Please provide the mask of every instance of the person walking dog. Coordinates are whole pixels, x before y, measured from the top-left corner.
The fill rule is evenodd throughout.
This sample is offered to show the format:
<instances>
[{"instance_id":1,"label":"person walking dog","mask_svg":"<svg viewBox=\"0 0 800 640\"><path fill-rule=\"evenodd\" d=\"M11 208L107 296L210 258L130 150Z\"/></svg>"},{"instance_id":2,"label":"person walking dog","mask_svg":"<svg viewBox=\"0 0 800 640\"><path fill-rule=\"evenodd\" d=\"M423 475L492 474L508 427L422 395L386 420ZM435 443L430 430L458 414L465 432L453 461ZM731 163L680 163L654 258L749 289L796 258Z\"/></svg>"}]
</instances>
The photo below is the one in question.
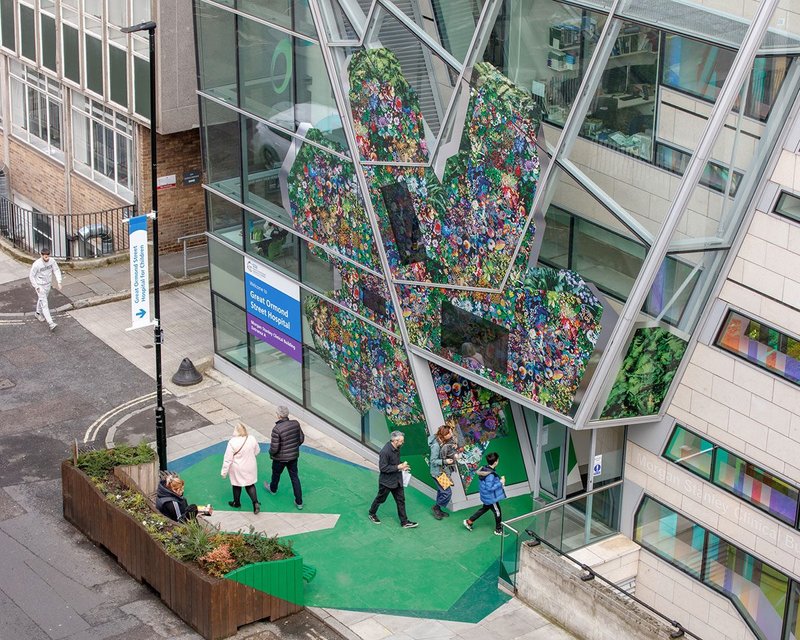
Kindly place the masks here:
<instances>
[{"instance_id":1,"label":"person walking dog","mask_svg":"<svg viewBox=\"0 0 800 640\"><path fill-rule=\"evenodd\" d=\"M29 275L30 282L37 294L37 301L35 315L39 321L47 321L51 332L58 326L53 320L49 308L48 297L51 290L53 275L56 279L57 287L61 291L62 273L54 258L50 258L50 248L45 247L40 250L40 258L33 262Z\"/></svg>"},{"instance_id":2,"label":"person walking dog","mask_svg":"<svg viewBox=\"0 0 800 640\"><path fill-rule=\"evenodd\" d=\"M272 459L272 474L270 483L264 481L264 486L270 494L276 495L282 471L287 468L294 493L295 506L299 510L303 509L302 489L298 472L298 460L301 446L304 441L304 434L298 421L289 418L289 409L285 406L278 406L276 411L278 420L272 430L269 454Z\"/></svg>"},{"instance_id":3,"label":"person walking dog","mask_svg":"<svg viewBox=\"0 0 800 640\"><path fill-rule=\"evenodd\" d=\"M404 434L398 430L390 433L390 440L382 449L379 454L379 485L378 492L368 512L369 520L375 524L382 524L377 515L377 511L379 507L391 493L395 501L400 522L403 528L415 528L419 524L408 519L405 507L404 487L402 477L402 472L411 470L408 462L400 462L399 450L404 442Z\"/></svg>"},{"instance_id":4,"label":"person walking dog","mask_svg":"<svg viewBox=\"0 0 800 640\"><path fill-rule=\"evenodd\" d=\"M233 436L228 443L221 470L221 477L229 476L232 487L233 500L228 502L230 506L237 509L241 507L240 500L243 486L252 502L254 514L258 514L260 510L255 484L257 480L257 464L256 457L260 451L260 447L256 439L249 435L244 424L239 422L234 429Z\"/></svg>"}]
</instances>

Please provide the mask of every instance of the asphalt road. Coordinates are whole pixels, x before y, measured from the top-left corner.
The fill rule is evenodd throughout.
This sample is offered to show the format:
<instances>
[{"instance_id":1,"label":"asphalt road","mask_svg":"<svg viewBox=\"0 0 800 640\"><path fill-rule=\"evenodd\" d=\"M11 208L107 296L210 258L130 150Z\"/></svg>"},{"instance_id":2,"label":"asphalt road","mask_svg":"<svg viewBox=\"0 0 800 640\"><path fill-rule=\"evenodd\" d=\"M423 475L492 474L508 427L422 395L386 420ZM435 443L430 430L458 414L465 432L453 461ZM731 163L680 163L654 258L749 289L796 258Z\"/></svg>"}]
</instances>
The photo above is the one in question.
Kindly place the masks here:
<instances>
[{"instance_id":1,"label":"asphalt road","mask_svg":"<svg viewBox=\"0 0 800 640\"><path fill-rule=\"evenodd\" d=\"M32 310L28 283L17 281L0 285L0 461L0 589L0 640L145 640L157 638L195 639L200 637L162 605L157 595L128 576L106 552L95 547L62 518L60 465L76 438L81 446L105 447L106 439L136 442L144 436L152 440L153 424L152 399L144 399L114 414L113 409L154 392L154 381L65 313L58 314L54 333L32 316L22 317L14 314ZM236 637L266 640L301 638L341 638L305 612L278 623L257 623L243 628ZM208 423L197 414L168 397L165 403L170 435ZM82 445L89 426L95 425L88 445ZM53 291L52 307L62 303Z\"/></svg>"}]
</instances>

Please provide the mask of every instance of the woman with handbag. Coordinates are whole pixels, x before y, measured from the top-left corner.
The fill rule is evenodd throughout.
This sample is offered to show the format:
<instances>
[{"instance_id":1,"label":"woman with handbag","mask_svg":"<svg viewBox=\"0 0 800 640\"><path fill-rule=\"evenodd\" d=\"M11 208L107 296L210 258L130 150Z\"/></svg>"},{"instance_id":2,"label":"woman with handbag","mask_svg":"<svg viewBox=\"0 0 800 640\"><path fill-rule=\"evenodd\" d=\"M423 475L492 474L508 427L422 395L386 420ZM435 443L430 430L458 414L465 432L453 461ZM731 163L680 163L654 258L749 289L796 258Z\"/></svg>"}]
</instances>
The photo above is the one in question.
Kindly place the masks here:
<instances>
[{"instance_id":1,"label":"woman with handbag","mask_svg":"<svg viewBox=\"0 0 800 640\"><path fill-rule=\"evenodd\" d=\"M232 508L241 508L240 500L242 487L244 487L253 504L253 510L256 515L260 512L260 504L258 500L255 484L257 480L257 466L256 457L260 451L260 447L256 439L248 434L246 428L240 421L234 429L233 436L228 443L223 462L221 473L222 478L229 476L233 493L233 500L228 502Z\"/></svg>"},{"instance_id":2,"label":"woman with handbag","mask_svg":"<svg viewBox=\"0 0 800 640\"><path fill-rule=\"evenodd\" d=\"M437 491L436 501L432 508L434 518L440 520L444 517L449 517L449 513L444 510L451 499L453 482L450 477L455 468L457 447L453 441L454 437L453 428L447 425L443 425L438 428L437 433L429 437L428 443L430 447L430 456L429 460L430 472L434 480Z\"/></svg>"}]
</instances>

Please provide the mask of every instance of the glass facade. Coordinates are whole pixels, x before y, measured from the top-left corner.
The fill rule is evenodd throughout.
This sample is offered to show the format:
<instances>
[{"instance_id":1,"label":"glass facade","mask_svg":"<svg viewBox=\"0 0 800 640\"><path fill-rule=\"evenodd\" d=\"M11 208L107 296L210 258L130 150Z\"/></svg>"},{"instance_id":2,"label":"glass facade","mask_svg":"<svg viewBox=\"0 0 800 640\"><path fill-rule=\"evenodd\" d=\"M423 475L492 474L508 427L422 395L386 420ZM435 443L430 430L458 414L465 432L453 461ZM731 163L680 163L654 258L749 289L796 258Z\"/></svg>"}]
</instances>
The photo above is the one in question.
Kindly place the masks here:
<instances>
[{"instance_id":1,"label":"glass facade","mask_svg":"<svg viewBox=\"0 0 800 640\"><path fill-rule=\"evenodd\" d=\"M489 449L514 462L508 476L543 499L564 500L621 479L625 424L663 416L669 391L754 190L747 178L774 142L771 124L786 116L783 99L797 94L792 57L783 52L733 66L741 34L692 31L720 16L690 2L686 12L703 20L663 20L631 2L622 15L610 15L608 2L568 3L551 0L502 0L488 9L480 2L431 1L431 12L415 3L360 2L360 8L326 0L276 3L194 0L201 121L214 293L244 315L218 314L218 352L225 358L374 449L393 427L405 430L410 448L424 453L427 417L440 414L458 427L467 453L459 487L469 496L473 472ZM661 533L677 532L684 567L700 576L702 549L691 523L677 520ZM617 494L584 504L584 513L612 527L618 513ZM714 121L713 148L696 152L703 130ZM589 459L604 454L610 465L594 478ZM711 466L699 455L688 463L710 474ZM292 331L269 304L292 316ZM698 185L683 181L702 166ZM232 254L241 277L226 267ZM679 194L688 205L672 210ZM687 438L675 451L698 444Z\"/></svg>"}]
</instances>

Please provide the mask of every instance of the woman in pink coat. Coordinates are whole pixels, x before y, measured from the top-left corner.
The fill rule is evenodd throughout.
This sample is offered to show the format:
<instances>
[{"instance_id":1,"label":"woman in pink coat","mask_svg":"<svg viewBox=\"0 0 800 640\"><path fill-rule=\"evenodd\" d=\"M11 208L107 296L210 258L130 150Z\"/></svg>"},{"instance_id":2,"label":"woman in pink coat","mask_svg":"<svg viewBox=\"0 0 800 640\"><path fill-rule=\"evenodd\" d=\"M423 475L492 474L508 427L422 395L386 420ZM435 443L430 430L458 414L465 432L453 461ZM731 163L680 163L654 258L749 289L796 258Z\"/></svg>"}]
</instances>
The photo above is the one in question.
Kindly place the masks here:
<instances>
[{"instance_id":1,"label":"woman in pink coat","mask_svg":"<svg viewBox=\"0 0 800 640\"><path fill-rule=\"evenodd\" d=\"M248 435L246 427L240 422L234 429L233 436L228 443L223 462L221 473L222 478L229 476L233 493L233 500L227 503L232 507L237 508L241 507L240 499L242 487L244 487L253 504L253 510L256 515L260 512L260 505L258 501L255 485L257 481L257 468L256 457L260 450L260 446L253 436Z\"/></svg>"}]
</instances>

